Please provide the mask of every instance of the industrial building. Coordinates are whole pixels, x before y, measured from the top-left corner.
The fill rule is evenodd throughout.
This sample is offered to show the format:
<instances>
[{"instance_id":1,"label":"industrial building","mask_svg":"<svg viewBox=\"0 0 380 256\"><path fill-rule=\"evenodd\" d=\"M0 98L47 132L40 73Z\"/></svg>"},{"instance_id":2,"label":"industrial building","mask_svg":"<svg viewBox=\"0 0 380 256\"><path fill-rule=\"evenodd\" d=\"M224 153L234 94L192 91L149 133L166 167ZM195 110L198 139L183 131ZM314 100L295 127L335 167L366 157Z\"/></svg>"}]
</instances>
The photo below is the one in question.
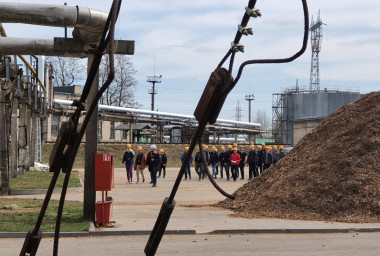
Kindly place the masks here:
<instances>
[{"instance_id":1,"label":"industrial building","mask_svg":"<svg viewBox=\"0 0 380 256\"><path fill-rule=\"evenodd\" d=\"M324 86L323 89L313 90L297 87L285 89L282 93L277 93L272 95L272 118L273 136L279 144L285 144L294 145L307 133L319 125L321 121L334 111L345 105L356 101L363 96L357 88L347 88L332 86Z\"/></svg>"}]
</instances>

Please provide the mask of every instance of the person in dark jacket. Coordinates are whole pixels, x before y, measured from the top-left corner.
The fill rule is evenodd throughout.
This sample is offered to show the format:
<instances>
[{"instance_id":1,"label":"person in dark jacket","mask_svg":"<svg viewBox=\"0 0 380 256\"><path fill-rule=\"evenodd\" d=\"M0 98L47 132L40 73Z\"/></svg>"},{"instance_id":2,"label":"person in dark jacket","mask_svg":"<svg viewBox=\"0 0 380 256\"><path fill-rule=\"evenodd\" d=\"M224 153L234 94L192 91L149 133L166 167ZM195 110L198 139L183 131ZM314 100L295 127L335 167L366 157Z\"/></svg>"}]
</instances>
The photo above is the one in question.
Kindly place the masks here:
<instances>
[{"instance_id":1,"label":"person in dark jacket","mask_svg":"<svg viewBox=\"0 0 380 256\"><path fill-rule=\"evenodd\" d=\"M258 175L260 175L263 171L263 152L264 152L261 145L258 145L257 157L258 163Z\"/></svg>"},{"instance_id":2,"label":"person in dark jacket","mask_svg":"<svg viewBox=\"0 0 380 256\"><path fill-rule=\"evenodd\" d=\"M134 159L134 153L130 144L127 145L127 150L124 154L122 161L122 163L125 163L126 171L128 182L130 184L132 184L133 173Z\"/></svg>"},{"instance_id":3,"label":"person in dark jacket","mask_svg":"<svg viewBox=\"0 0 380 256\"><path fill-rule=\"evenodd\" d=\"M161 176L161 172L163 172L163 178L165 178L166 173L167 157L166 153L165 153L164 149L160 149L160 157L161 155L160 162L160 166L158 178L162 177Z\"/></svg>"},{"instance_id":4,"label":"person in dark jacket","mask_svg":"<svg viewBox=\"0 0 380 256\"><path fill-rule=\"evenodd\" d=\"M228 182L230 179L230 169L231 165L230 158L233 153L232 146L233 145L228 145L228 151L226 151L225 158L225 168L227 179Z\"/></svg>"},{"instance_id":5,"label":"person in dark jacket","mask_svg":"<svg viewBox=\"0 0 380 256\"><path fill-rule=\"evenodd\" d=\"M253 145L250 145L250 150L248 153L247 159L247 163L249 168L249 179L247 180L252 180L253 177L257 177L258 176L257 171L257 153L255 149L255 145L251 144Z\"/></svg>"},{"instance_id":6,"label":"person in dark jacket","mask_svg":"<svg viewBox=\"0 0 380 256\"><path fill-rule=\"evenodd\" d=\"M219 161L218 156L218 152L217 154L216 148L214 145L211 150L210 155L209 161L211 166L212 166L212 172L213 178L217 178L217 166Z\"/></svg>"},{"instance_id":7,"label":"person in dark jacket","mask_svg":"<svg viewBox=\"0 0 380 256\"><path fill-rule=\"evenodd\" d=\"M200 181L202 177L203 167L203 163L201 151L199 147L198 146L197 151L194 158L195 166L195 170L199 177L199 179Z\"/></svg>"},{"instance_id":8,"label":"person in dark jacket","mask_svg":"<svg viewBox=\"0 0 380 256\"><path fill-rule=\"evenodd\" d=\"M244 168L246 163L247 153L245 152L245 148L244 146L240 146L240 151L238 152L240 156L241 160L239 164L239 166L241 177L240 179L244 180Z\"/></svg>"},{"instance_id":9,"label":"person in dark jacket","mask_svg":"<svg viewBox=\"0 0 380 256\"><path fill-rule=\"evenodd\" d=\"M273 162L273 156L271 152L270 147L267 147L265 153L263 155L263 164L262 162L263 167L263 171L264 171L272 166Z\"/></svg>"},{"instance_id":10,"label":"person in dark jacket","mask_svg":"<svg viewBox=\"0 0 380 256\"><path fill-rule=\"evenodd\" d=\"M191 179L191 171L190 167L193 161L193 157L191 154L188 162L186 166L185 175L185 179L186 181L189 176L190 181ZM189 149L189 147L185 147L185 152L182 154L181 159L181 163L183 163L184 162Z\"/></svg>"},{"instance_id":11,"label":"person in dark jacket","mask_svg":"<svg viewBox=\"0 0 380 256\"><path fill-rule=\"evenodd\" d=\"M209 165L210 165L209 158L210 158L210 154L208 150L208 146L204 144L202 146L206 161L206 164ZM207 166L203 165L202 172L202 178L203 180L206 175L206 170Z\"/></svg>"},{"instance_id":12,"label":"person in dark jacket","mask_svg":"<svg viewBox=\"0 0 380 256\"><path fill-rule=\"evenodd\" d=\"M157 171L159 170L160 166L160 157L158 151L157 153L157 148L155 145L151 145L150 147L151 151L147 154L147 163L148 167L151 177L151 183L153 184L152 187L156 187L157 179Z\"/></svg>"},{"instance_id":13,"label":"person in dark jacket","mask_svg":"<svg viewBox=\"0 0 380 256\"><path fill-rule=\"evenodd\" d=\"M225 151L225 147L223 146L221 146L221 152L219 154L219 158L218 156L219 161L220 177L222 180L223 178L223 168L225 171L225 164L226 158L225 160L226 155L225 157L226 152Z\"/></svg>"},{"instance_id":14,"label":"person in dark jacket","mask_svg":"<svg viewBox=\"0 0 380 256\"><path fill-rule=\"evenodd\" d=\"M284 150L284 146L281 145L279 148L279 160L278 161L285 156Z\"/></svg>"}]
</instances>

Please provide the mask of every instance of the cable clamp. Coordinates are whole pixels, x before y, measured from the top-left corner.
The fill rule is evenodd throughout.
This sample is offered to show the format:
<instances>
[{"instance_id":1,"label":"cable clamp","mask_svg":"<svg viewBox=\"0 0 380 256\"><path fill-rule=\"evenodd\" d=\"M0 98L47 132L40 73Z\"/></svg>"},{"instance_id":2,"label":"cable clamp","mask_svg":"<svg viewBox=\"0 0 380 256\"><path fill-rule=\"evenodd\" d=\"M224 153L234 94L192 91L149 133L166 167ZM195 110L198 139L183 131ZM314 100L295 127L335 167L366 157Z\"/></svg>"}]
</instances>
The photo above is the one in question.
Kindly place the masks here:
<instances>
[{"instance_id":1,"label":"cable clamp","mask_svg":"<svg viewBox=\"0 0 380 256\"><path fill-rule=\"evenodd\" d=\"M251 35L253 35L253 31L251 27L247 26L243 27L240 23L238 26L239 30L240 33L247 36L250 34Z\"/></svg>"},{"instance_id":2,"label":"cable clamp","mask_svg":"<svg viewBox=\"0 0 380 256\"><path fill-rule=\"evenodd\" d=\"M255 8L252 9L248 7L245 7L245 8L247 15L248 15L255 18L260 17L261 17L261 13L259 9Z\"/></svg>"},{"instance_id":3,"label":"cable clamp","mask_svg":"<svg viewBox=\"0 0 380 256\"><path fill-rule=\"evenodd\" d=\"M239 44L235 44L233 40L231 43L231 49L234 53L235 52L241 51L239 52L244 52L244 45L237 43Z\"/></svg>"}]
</instances>

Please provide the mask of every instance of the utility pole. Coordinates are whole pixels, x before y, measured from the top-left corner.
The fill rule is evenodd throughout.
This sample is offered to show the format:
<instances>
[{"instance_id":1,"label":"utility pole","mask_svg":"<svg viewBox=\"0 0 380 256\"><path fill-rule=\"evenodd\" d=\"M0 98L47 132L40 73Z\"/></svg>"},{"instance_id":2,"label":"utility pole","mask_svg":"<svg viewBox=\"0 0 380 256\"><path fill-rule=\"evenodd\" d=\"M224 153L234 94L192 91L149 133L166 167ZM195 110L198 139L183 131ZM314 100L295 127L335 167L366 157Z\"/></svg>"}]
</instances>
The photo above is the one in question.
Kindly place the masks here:
<instances>
[{"instance_id":1,"label":"utility pole","mask_svg":"<svg viewBox=\"0 0 380 256\"><path fill-rule=\"evenodd\" d=\"M154 111L154 95L157 94L155 87L156 82L157 83L161 83L161 81L162 75L158 76L154 75L155 76L148 76L147 78L147 82L148 82L152 83L152 90L148 92L150 93L149 94L153 95L150 97L152 98L151 103L151 110Z\"/></svg>"},{"instance_id":2,"label":"utility pole","mask_svg":"<svg viewBox=\"0 0 380 256\"><path fill-rule=\"evenodd\" d=\"M241 121L241 115L242 117L241 113L241 110L240 101L238 100L236 108L236 121Z\"/></svg>"},{"instance_id":3,"label":"utility pole","mask_svg":"<svg viewBox=\"0 0 380 256\"><path fill-rule=\"evenodd\" d=\"M251 102L256 99L255 98L254 94L249 94L245 96L245 100L247 100L249 104L249 110L248 108L249 112L249 116L248 119L250 123L251 121Z\"/></svg>"}]
</instances>

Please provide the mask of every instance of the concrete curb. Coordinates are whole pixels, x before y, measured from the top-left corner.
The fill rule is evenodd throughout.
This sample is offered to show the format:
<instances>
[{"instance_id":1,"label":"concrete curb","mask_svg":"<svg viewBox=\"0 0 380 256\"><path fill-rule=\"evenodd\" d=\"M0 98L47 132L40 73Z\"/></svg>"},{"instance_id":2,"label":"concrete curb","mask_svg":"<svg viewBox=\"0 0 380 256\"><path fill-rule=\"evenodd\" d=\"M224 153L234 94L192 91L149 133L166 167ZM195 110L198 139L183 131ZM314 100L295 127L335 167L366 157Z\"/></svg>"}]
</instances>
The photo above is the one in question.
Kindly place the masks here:
<instances>
[{"instance_id":1,"label":"concrete curb","mask_svg":"<svg viewBox=\"0 0 380 256\"><path fill-rule=\"evenodd\" d=\"M247 229L225 230L214 230L209 232L203 233L199 233L194 230L166 230L164 234L171 235L204 235L227 234L318 234L341 233L373 233L380 232L380 228L338 228L334 229ZM78 232L61 232L59 237L77 237L100 236L129 236L150 235L151 230L133 230L115 231L111 230L109 231L100 231ZM0 238L25 238L27 232L0 232ZM45 237L54 237L54 232L47 232L42 234Z\"/></svg>"},{"instance_id":2,"label":"concrete curb","mask_svg":"<svg viewBox=\"0 0 380 256\"><path fill-rule=\"evenodd\" d=\"M10 190L10 195L28 195L41 194L45 194L47 193L47 189L32 189L28 190ZM83 187L73 187L67 189L67 192L79 192L84 190ZM53 190L53 193L61 193L62 191L61 187Z\"/></svg>"}]
</instances>

